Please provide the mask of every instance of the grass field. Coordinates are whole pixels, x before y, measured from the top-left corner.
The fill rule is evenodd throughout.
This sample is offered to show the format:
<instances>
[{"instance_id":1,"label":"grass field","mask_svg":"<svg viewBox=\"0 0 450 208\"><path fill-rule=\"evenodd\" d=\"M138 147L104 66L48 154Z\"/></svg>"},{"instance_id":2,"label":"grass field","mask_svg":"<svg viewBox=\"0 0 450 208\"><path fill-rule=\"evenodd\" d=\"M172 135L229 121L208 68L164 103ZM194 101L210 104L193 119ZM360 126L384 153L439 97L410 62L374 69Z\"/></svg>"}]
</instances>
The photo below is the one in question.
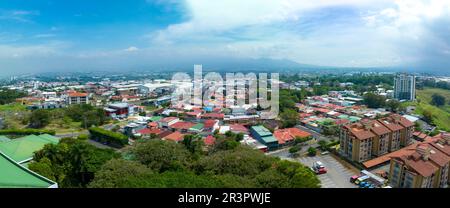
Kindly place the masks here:
<instances>
[{"instance_id":1,"label":"grass field","mask_svg":"<svg viewBox=\"0 0 450 208\"><path fill-rule=\"evenodd\" d=\"M417 90L417 102L409 102L403 103L403 106L411 105L416 106L416 114L423 115L423 111L427 111L431 112L434 124L439 128L446 131L450 131L450 106L448 103L450 100L450 91L448 90L433 88L426 88L422 90ZM446 97L446 105L439 107L434 106L430 104L432 95L436 93Z\"/></svg>"},{"instance_id":2,"label":"grass field","mask_svg":"<svg viewBox=\"0 0 450 208\"><path fill-rule=\"evenodd\" d=\"M21 111L26 111L26 106L19 104L9 104L5 105L0 105L0 112L3 111L16 111L14 112Z\"/></svg>"}]
</instances>

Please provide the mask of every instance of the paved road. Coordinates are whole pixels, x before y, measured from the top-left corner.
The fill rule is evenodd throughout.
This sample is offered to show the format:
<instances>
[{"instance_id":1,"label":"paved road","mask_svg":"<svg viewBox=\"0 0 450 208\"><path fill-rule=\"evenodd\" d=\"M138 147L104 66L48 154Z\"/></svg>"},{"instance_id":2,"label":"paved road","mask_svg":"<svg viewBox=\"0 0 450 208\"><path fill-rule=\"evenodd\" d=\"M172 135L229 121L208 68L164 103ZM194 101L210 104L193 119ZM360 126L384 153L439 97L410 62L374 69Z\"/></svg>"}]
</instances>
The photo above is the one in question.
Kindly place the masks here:
<instances>
[{"instance_id":1,"label":"paved road","mask_svg":"<svg viewBox=\"0 0 450 208\"><path fill-rule=\"evenodd\" d=\"M295 126L295 127L303 131L305 131L311 134L312 136L313 134L313 137L317 139L317 141L325 140L328 141L332 139L339 139L335 137L332 138L332 137L325 136L313 130L301 125L299 125Z\"/></svg>"}]
</instances>

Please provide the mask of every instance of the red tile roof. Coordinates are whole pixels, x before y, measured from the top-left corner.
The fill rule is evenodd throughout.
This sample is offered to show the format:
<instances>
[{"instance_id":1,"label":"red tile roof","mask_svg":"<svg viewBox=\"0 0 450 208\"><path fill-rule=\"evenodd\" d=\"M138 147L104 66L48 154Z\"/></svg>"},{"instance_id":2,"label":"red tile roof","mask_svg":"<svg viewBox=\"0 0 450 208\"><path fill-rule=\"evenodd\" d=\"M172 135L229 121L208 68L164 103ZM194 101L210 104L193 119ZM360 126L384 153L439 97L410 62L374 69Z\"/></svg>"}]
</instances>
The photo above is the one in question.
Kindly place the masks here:
<instances>
[{"instance_id":1,"label":"red tile roof","mask_svg":"<svg viewBox=\"0 0 450 208\"><path fill-rule=\"evenodd\" d=\"M176 117L167 117L163 118L159 121L164 122L170 122L176 119L179 119Z\"/></svg>"},{"instance_id":2,"label":"red tile roof","mask_svg":"<svg viewBox=\"0 0 450 208\"><path fill-rule=\"evenodd\" d=\"M218 121L216 120L205 120L204 123L204 128L213 128L214 126Z\"/></svg>"},{"instance_id":3,"label":"red tile roof","mask_svg":"<svg viewBox=\"0 0 450 208\"><path fill-rule=\"evenodd\" d=\"M232 124L230 125L230 129L232 132L236 132L247 133L249 132L248 127L247 129L244 125L238 124Z\"/></svg>"},{"instance_id":4,"label":"red tile roof","mask_svg":"<svg viewBox=\"0 0 450 208\"><path fill-rule=\"evenodd\" d=\"M67 95L70 97L86 97L89 95L86 93L80 93L76 92L72 92Z\"/></svg>"},{"instance_id":5,"label":"red tile roof","mask_svg":"<svg viewBox=\"0 0 450 208\"><path fill-rule=\"evenodd\" d=\"M162 132L162 130L160 129L152 129L144 128L146 129L139 130L138 133L143 135L158 134Z\"/></svg>"},{"instance_id":6,"label":"red tile roof","mask_svg":"<svg viewBox=\"0 0 450 208\"><path fill-rule=\"evenodd\" d=\"M201 116L201 117L205 118L209 118L222 119L224 118L224 114L222 113L206 113Z\"/></svg>"},{"instance_id":7,"label":"red tile roof","mask_svg":"<svg viewBox=\"0 0 450 208\"><path fill-rule=\"evenodd\" d=\"M371 125L372 126L372 130L376 135L380 136L391 132L391 131L379 122L377 121L373 121Z\"/></svg>"},{"instance_id":8,"label":"red tile roof","mask_svg":"<svg viewBox=\"0 0 450 208\"><path fill-rule=\"evenodd\" d=\"M374 137L375 137L375 133L374 135L370 130L364 128L362 124L360 123L356 123L352 124L349 124L343 127L349 130L357 139L362 140L368 139Z\"/></svg>"},{"instance_id":9,"label":"red tile roof","mask_svg":"<svg viewBox=\"0 0 450 208\"><path fill-rule=\"evenodd\" d=\"M275 130L273 136L277 139L279 144L283 144L287 142L295 140L296 137L308 137L312 135L307 132L303 131L302 131L296 128L288 128L284 129L281 129Z\"/></svg>"},{"instance_id":10,"label":"red tile roof","mask_svg":"<svg viewBox=\"0 0 450 208\"><path fill-rule=\"evenodd\" d=\"M388 128L392 131L398 131L404 128L401 124L400 126L400 118L396 116L389 116L384 118L378 119L379 122ZM397 119L399 120L396 120Z\"/></svg>"},{"instance_id":11,"label":"red tile roof","mask_svg":"<svg viewBox=\"0 0 450 208\"><path fill-rule=\"evenodd\" d=\"M186 112L185 114L191 116L197 116L202 113L200 112L202 111L194 111L190 112Z\"/></svg>"},{"instance_id":12,"label":"red tile roof","mask_svg":"<svg viewBox=\"0 0 450 208\"><path fill-rule=\"evenodd\" d=\"M346 119L336 119L335 122L336 125L341 125L348 124L350 121Z\"/></svg>"},{"instance_id":13,"label":"red tile roof","mask_svg":"<svg viewBox=\"0 0 450 208\"><path fill-rule=\"evenodd\" d=\"M188 129L194 126L195 124L191 122L180 121L175 123L171 125L170 124L170 128L177 129Z\"/></svg>"},{"instance_id":14,"label":"red tile roof","mask_svg":"<svg viewBox=\"0 0 450 208\"><path fill-rule=\"evenodd\" d=\"M174 132L164 137L163 139L177 142L182 141L184 137L184 134L181 133L177 131Z\"/></svg>"},{"instance_id":15,"label":"red tile roof","mask_svg":"<svg viewBox=\"0 0 450 208\"><path fill-rule=\"evenodd\" d=\"M148 127L158 127L158 123L156 122L150 122L149 124L148 122Z\"/></svg>"}]
</instances>

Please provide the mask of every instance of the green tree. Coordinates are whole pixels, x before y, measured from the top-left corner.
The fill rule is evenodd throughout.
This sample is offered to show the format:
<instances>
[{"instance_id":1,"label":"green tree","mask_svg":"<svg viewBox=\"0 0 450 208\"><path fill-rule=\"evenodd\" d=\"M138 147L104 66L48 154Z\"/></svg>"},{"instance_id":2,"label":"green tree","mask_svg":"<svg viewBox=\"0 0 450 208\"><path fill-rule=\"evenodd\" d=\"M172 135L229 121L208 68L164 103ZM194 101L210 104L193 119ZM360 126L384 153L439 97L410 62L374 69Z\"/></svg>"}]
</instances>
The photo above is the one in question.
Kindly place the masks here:
<instances>
[{"instance_id":1,"label":"green tree","mask_svg":"<svg viewBox=\"0 0 450 208\"><path fill-rule=\"evenodd\" d=\"M138 177L143 176L146 174L152 173L151 169L144 165L140 163L135 161L131 161L120 159L113 159L104 164L99 171L95 173L95 177L93 181L89 185L89 187L94 188L116 188L125 187L124 180L126 181L128 177Z\"/></svg>"},{"instance_id":2,"label":"green tree","mask_svg":"<svg viewBox=\"0 0 450 208\"><path fill-rule=\"evenodd\" d=\"M446 101L446 98L443 96L439 94L433 94L432 97L431 104L440 107L438 106L442 106L445 105Z\"/></svg>"},{"instance_id":3,"label":"green tree","mask_svg":"<svg viewBox=\"0 0 450 208\"><path fill-rule=\"evenodd\" d=\"M292 127L296 125L298 120L298 112L294 110L290 109L286 109L285 111L280 114L280 118L282 119L283 128L288 128Z\"/></svg>"},{"instance_id":4,"label":"green tree","mask_svg":"<svg viewBox=\"0 0 450 208\"><path fill-rule=\"evenodd\" d=\"M433 122L433 114L432 112L428 110L424 110L423 113L423 119L427 122L432 124Z\"/></svg>"},{"instance_id":5,"label":"green tree","mask_svg":"<svg viewBox=\"0 0 450 208\"><path fill-rule=\"evenodd\" d=\"M154 140L147 140L149 141L144 141L137 144L132 148L131 152L139 162L158 172L162 172L170 170L174 171L179 170L186 169L186 166L190 163L189 158L189 152L180 144L175 143L170 141Z\"/></svg>"},{"instance_id":6,"label":"green tree","mask_svg":"<svg viewBox=\"0 0 450 208\"><path fill-rule=\"evenodd\" d=\"M196 173L207 172L211 172L215 174L232 174L242 176L254 176L268 168L269 168L274 161L274 158L269 157L265 156L262 152L245 147L238 147L237 149L215 152L214 154L204 157L200 159L196 166Z\"/></svg>"},{"instance_id":7,"label":"green tree","mask_svg":"<svg viewBox=\"0 0 450 208\"><path fill-rule=\"evenodd\" d=\"M99 170L102 165L112 158L117 158L119 155L110 149L100 149L86 142L87 141L70 138L66 138L61 140L58 144L48 144L41 150L35 153L33 158L33 162L28 165L30 169L46 177L53 179L58 183L60 187L85 187L93 178L95 172Z\"/></svg>"},{"instance_id":8,"label":"green tree","mask_svg":"<svg viewBox=\"0 0 450 208\"><path fill-rule=\"evenodd\" d=\"M300 145L296 145L292 147L288 150L291 155L296 156L297 156L297 153L301 150L301 146Z\"/></svg>"},{"instance_id":9,"label":"green tree","mask_svg":"<svg viewBox=\"0 0 450 208\"><path fill-rule=\"evenodd\" d=\"M370 108L380 108L384 106L385 106L385 100L386 100L384 96L378 95L371 93L367 93L363 96L364 100L364 103Z\"/></svg>"},{"instance_id":10,"label":"green tree","mask_svg":"<svg viewBox=\"0 0 450 208\"><path fill-rule=\"evenodd\" d=\"M400 104L400 102L396 100L392 99L386 102L386 106L388 107L390 111L394 112L398 112L396 111L399 110Z\"/></svg>"},{"instance_id":11,"label":"green tree","mask_svg":"<svg viewBox=\"0 0 450 208\"><path fill-rule=\"evenodd\" d=\"M295 173L292 177L290 181L291 186L295 188L320 188L320 181L310 169L302 167L295 169Z\"/></svg>"},{"instance_id":12,"label":"green tree","mask_svg":"<svg viewBox=\"0 0 450 208\"><path fill-rule=\"evenodd\" d=\"M307 151L308 151L308 155L311 156L315 156L317 154L317 150L315 148L311 147L309 147Z\"/></svg>"},{"instance_id":13,"label":"green tree","mask_svg":"<svg viewBox=\"0 0 450 208\"><path fill-rule=\"evenodd\" d=\"M30 127L35 128L43 128L46 126L50 123L50 115L48 111L49 110L39 109L33 111L29 119L29 121Z\"/></svg>"}]
</instances>

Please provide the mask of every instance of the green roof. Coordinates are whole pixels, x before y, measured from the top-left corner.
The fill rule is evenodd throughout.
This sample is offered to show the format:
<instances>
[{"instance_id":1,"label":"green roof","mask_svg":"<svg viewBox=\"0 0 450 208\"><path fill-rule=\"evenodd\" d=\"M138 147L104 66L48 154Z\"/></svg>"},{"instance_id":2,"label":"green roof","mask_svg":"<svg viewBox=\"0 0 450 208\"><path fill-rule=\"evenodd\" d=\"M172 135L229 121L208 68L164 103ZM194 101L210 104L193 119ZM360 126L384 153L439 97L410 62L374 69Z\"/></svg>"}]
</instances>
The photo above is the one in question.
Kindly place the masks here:
<instances>
[{"instance_id":1,"label":"green roof","mask_svg":"<svg viewBox=\"0 0 450 208\"><path fill-rule=\"evenodd\" d=\"M361 120L361 118L354 116L350 116L348 119L352 122Z\"/></svg>"},{"instance_id":2,"label":"green roof","mask_svg":"<svg viewBox=\"0 0 450 208\"><path fill-rule=\"evenodd\" d=\"M25 162L33 157L34 152L40 150L47 144L56 144L60 141L58 138L47 134L38 136L34 135L31 135L16 139L6 142L0 142L0 152L2 152L6 155L11 158L15 161L19 163Z\"/></svg>"},{"instance_id":3,"label":"green roof","mask_svg":"<svg viewBox=\"0 0 450 208\"><path fill-rule=\"evenodd\" d=\"M252 126L251 128L256 132L262 137L267 136L272 136L272 134L268 129L263 126Z\"/></svg>"},{"instance_id":4,"label":"green roof","mask_svg":"<svg viewBox=\"0 0 450 208\"><path fill-rule=\"evenodd\" d=\"M4 136L0 136L0 142L6 142L10 141L10 139Z\"/></svg>"},{"instance_id":5,"label":"green roof","mask_svg":"<svg viewBox=\"0 0 450 208\"><path fill-rule=\"evenodd\" d=\"M55 185L57 184L31 171L17 163L13 160L4 154L0 152L0 188L48 188Z\"/></svg>"},{"instance_id":6,"label":"green roof","mask_svg":"<svg viewBox=\"0 0 450 208\"><path fill-rule=\"evenodd\" d=\"M156 122L162 119L162 117L160 116L152 116L154 117L150 117L150 120L154 122Z\"/></svg>"},{"instance_id":7,"label":"green roof","mask_svg":"<svg viewBox=\"0 0 450 208\"><path fill-rule=\"evenodd\" d=\"M349 116L344 114L340 115L339 114L338 118L343 119L348 119Z\"/></svg>"},{"instance_id":8,"label":"green roof","mask_svg":"<svg viewBox=\"0 0 450 208\"><path fill-rule=\"evenodd\" d=\"M263 140L264 140L265 143L279 142L278 141L274 136L265 136L260 138Z\"/></svg>"},{"instance_id":9,"label":"green roof","mask_svg":"<svg viewBox=\"0 0 450 208\"><path fill-rule=\"evenodd\" d=\"M204 125L203 123L199 123L197 124L196 124L189 129L191 129L201 131L199 130L203 129Z\"/></svg>"}]
</instances>

